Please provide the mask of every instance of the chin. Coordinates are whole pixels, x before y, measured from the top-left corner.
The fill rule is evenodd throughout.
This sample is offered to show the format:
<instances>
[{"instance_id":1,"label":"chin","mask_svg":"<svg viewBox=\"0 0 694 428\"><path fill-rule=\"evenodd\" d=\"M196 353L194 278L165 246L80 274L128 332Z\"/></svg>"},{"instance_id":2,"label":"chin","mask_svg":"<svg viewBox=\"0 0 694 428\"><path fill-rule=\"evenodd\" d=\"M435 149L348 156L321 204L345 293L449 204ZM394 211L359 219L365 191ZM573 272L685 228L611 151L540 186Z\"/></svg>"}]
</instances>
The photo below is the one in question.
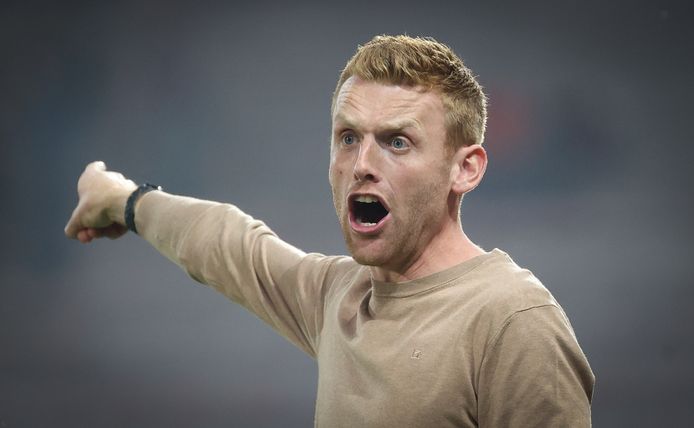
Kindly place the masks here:
<instances>
[{"instance_id":1,"label":"chin","mask_svg":"<svg viewBox=\"0 0 694 428\"><path fill-rule=\"evenodd\" d=\"M359 264L367 266L382 266L387 260L386 252L382 249L360 247L356 249L354 243L348 242L347 245L352 258Z\"/></svg>"},{"instance_id":2,"label":"chin","mask_svg":"<svg viewBox=\"0 0 694 428\"><path fill-rule=\"evenodd\" d=\"M370 255L364 255L352 253L352 257L355 261L361 265L370 266L379 266L383 263L379 256L368 254Z\"/></svg>"},{"instance_id":3,"label":"chin","mask_svg":"<svg viewBox=\"0 0 694 428\"><path fill-rule=\"evenodd\" d=\"M352 258L359 264L367 266L383 266L388 260L389 254L386 243L379 239L375 239L371 240L353 236L350 226L346 222L342 224L343 234L348 251Z\"/></svg>"}]
</instances>

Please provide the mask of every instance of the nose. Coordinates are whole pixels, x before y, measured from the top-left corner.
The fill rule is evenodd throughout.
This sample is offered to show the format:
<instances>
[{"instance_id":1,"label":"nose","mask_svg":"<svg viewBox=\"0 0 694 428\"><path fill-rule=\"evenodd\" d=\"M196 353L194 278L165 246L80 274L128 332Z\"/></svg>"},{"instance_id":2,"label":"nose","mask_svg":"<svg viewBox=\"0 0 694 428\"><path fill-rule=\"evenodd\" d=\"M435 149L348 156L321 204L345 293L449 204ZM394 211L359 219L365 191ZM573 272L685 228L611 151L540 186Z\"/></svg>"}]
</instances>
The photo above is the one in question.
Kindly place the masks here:
<instances>
[{"instance_id":1,"label":"nose","mask_svg":"<svg viewBox=\"0 0 694 428\"><path fill-rule=\"evenodd\" d=\"M354 178L358 181L368 181L379 182L379 177L377 170L379 152L377 143L371 137L365 137L360 143L354 166Z\"/></svg>"}]
</instances>

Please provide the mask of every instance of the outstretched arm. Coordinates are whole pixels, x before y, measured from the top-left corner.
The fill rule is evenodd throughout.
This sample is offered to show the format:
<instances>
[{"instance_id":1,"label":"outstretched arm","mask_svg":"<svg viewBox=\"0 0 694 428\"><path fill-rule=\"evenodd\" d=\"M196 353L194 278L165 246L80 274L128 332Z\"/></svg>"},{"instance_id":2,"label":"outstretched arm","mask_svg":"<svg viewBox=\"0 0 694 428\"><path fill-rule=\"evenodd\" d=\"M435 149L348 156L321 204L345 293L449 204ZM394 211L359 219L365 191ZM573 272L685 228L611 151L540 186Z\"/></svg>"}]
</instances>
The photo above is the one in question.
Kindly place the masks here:
<instances>
[{"instance_id":1,"label":"outstretched arm","mask_svg":"<svg viewBox=\"0 0 694 428\"><path fill-rule=\"evenodd\" d=\"M134 182L125 178L122 174L106 170L106 165L100 161L89 163L78 180L78 188L79 202L65 228L65 233L67 237L78 240L83 243L88 243L97 238L106 237L115 239L127 233L124 217L124 212L127 198L137 187Z\"/></svg>"},{"instance_id":2,"label":"outstretched arm","mask_svg":"<svg viewBox=\"0 0 694 428\"><path fill-rule=\"evenodd\" d=\"M269 324L281 334L310 355L315 356L317 337L321 329L324 297L335 276L356 266L351 258L307 254L279 239L264 223L249 216L233 205L179 196L158 191L146 194L136 202L134 211L138 234L165 256L185 270L196 281L209 285L245 307ZM125 220L125 208L128 198L137 187L135 183L114 172L107 171L103 162L94 162L87 166L78 183L79 202L65 229L66 235L86 243L101 237L117 238L126 233Z\"/></svg>"}]
</instances>

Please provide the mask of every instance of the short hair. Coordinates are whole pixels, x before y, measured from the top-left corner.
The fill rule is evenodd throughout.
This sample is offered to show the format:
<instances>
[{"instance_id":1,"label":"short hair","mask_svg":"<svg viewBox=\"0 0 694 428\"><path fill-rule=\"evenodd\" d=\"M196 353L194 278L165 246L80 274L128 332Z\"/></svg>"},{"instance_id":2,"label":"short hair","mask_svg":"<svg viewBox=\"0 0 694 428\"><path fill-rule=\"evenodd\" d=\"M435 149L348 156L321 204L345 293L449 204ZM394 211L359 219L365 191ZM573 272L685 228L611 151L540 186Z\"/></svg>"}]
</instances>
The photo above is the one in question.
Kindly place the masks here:
<instances>
[{"instance_id":1,"label":"short hair","mask_svg":"<svg viewBox=\"0 0 694 428\"><path fill-rule=\"evenodd\" d=\"M449 47L429 37L425 38L418 37L381 35L375 37L363 46L359 46L355 54L347 63L340 76L333 96L331 109L334 114L337 97L342 86L346 80L353 76L366 80L408 86L420 86L440 92L446 112L445 122L447 139L453 150L465 145L483 144L487 117L487 98L472 72Z\"/></svg>"}]
</instances>

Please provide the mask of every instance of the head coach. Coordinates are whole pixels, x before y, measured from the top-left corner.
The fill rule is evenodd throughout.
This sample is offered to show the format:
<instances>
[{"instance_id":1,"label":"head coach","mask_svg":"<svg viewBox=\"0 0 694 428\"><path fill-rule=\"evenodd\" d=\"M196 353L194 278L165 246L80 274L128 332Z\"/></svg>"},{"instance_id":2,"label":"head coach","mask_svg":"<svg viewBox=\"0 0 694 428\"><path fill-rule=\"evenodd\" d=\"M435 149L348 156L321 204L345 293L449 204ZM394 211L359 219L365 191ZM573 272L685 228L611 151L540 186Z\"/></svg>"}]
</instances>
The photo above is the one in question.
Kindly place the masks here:
<instances>
[{"instance_id":1,"label":"head coach","mask_svg":"<svg viewBox=\"0 0 694 428\"><path fill-rule=\"evenodd\" d=\"M169 194L150 184L137 185L99 162L89 163L78 182L79 201L65 229L66 236L86 242L102 237L117 238L131 229L188 273L194 280L207 284L248 309L318 362L319 377L314 424L319 427L580 427L591 425L590 408L594 377L564 311L538 279L499 249L483 250L465 235L460 218L461 199L481 182L488 162L483 143L486 121L486 97L471 71L447 46L427 37L379 36L359 48L340 75L332 100L332 128L329 176L336 213L351 257L307 254L278 238L266 225L231 205Z\"/></svg>"}]
</instances>

